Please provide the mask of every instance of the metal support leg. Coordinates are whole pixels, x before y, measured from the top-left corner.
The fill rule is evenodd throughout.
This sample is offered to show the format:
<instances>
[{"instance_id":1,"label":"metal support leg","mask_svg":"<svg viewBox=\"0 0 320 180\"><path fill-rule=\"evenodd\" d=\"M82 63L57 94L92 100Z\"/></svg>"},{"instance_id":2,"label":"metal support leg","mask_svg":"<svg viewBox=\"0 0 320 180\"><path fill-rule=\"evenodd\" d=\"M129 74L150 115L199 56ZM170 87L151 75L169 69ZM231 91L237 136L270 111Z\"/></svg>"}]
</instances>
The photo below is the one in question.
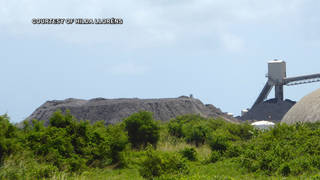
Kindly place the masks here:
<instances>
[{"instance_id":1,"label":"metal support leg","mask_svg":"<svg viewBox=\"0 0 320 180\"><path fill-rule=\"evenodd\" d=\"M283 85L275 85L275 97L277 100L278 101L283 101L283 97L284 99L283 94Z\"/></svg>"},{"instance_id":2,"label":"metal support leg","mask_svg":"<svg viewBox=\"0 0 320 180\"><path fill-rule=\"evenodd\" d=\"M267 81L263 89L260 94L251 108L252 108L256 105L263 102L267 97L269 94L273 86L273 84L272 84L268 81Z\"/></svg>"}]
</instances>

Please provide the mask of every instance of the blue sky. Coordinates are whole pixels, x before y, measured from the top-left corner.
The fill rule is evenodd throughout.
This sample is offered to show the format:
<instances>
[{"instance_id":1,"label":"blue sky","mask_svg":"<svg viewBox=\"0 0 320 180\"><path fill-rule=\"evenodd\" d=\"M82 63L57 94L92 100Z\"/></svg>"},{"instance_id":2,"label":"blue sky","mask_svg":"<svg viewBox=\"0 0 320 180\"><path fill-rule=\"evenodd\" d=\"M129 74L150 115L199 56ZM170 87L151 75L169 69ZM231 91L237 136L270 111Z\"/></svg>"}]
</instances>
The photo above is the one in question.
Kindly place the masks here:
<instances>
[{"instance_id":1,"label":"blue sky","mask_svg":"<svg viewBox=\"0 0 320 180\"><path fill-rule=\"evenodd\" d=\"M48 100L72 98L88 99L97 97L110 98L156 98L175 97L192 94L204 102L215 105L224 111L239 114L240 110L251 106L261 90L266 80L267 60L280 59L287 61L287 76L300 75L320 72L320 11L320 1L312 0L211 0L178 0L173 2L168 0L151 1L143 0L125 0L111 1L93 0L82 2L74 1L50 0L0 0L0 83L0 114L8 113L12 122L18 122L29 116L35 109ZM31 18L59 18L103 18L116 17L124 19L124 25L32 25ZM285 98L297 100L312 91L320 87L320 83L285 87Z\"/></svg>"}]
</instances>

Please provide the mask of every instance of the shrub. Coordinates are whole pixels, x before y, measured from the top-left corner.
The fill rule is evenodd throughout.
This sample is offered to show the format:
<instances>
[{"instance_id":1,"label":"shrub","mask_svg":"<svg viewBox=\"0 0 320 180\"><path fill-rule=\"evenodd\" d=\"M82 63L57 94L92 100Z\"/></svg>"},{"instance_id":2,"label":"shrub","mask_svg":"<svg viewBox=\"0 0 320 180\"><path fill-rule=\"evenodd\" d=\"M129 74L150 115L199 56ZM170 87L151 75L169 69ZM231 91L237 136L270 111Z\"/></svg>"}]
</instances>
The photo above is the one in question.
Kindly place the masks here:
<instances>
[{"instance_id":1,"label":"shrub","mask_svg":"<svg viewBox=\"0 0 320 180\"><path fill-rule=\"evenodd\" d=\"M187 124L193 123L194 122L198 122L207 120L199 115L189 114L191 115L186 115L178 116L174 119L171 119L168 125L168 131L170 135L178 137L178 138L185 137L185 132L183 132L183 126Z\"/></svg>"},{"instance_id":2,"label":"shrub","mask_svg":"<svg viewBox=\"0 0 320 180\"><path fill-rule=\"evenodd\" d=\"M175 121L173 121L173 120L169 122L168 127L168 131L170 135L175 136L179 138L184 137L184 135L182 131L182 126L183 124L179 122Z\"/></svg>"},{"instance_id":3,"label":"shrub","mask_svg":"<svg viewBox=\"0 0 320 180\"><path fill-rule=\"evenodd\" d=\"M208 162L213 163L214 163L220 160L222 156L220 152L216 151L212 151L209 158Z\"/></svg>"},{"instance_id":4,"label":"shrub","mask_svg":"<svg viewBox=\"0 0 320 180\"><path fill-rule=\"evenodd\" d=\"M160 135L160 128L157 122L153 119L152 114L151 112L141 111L133 114L124 120L125 128L127 131L129 140L134 148L140 148L141 146L146 147L148 143L153 144L151 145L155 146L159 139Z\"/></svg>"},{"instance_id":5,"label":"shrub","mask_svg":"<svg viewBox=\"0 0 320 180\"><path fill-rule=\"evenodd\" d=\"M73 122L74 124L75 119L74 118L71 114L69 110L66 111L65 115L62 114L61 110L57 110L57 111L53 113L53 114L49 120L49 122L50 126L60 128L64 128L71 125Z\"/></svg>"},{"instance_id":6,"label":"shrub","mask_svg":"<svg viewBox=\"0 0 320 180\"><path fill-rule=\"evenodd\" d=\"M223 155L225 156L223 157L231 158L240 156L243 152L243 149L241 144L235 143L230 143Z\"/></svg>"},{"instance_id":7,"label":"shrub","mask_svg":"<svg viewBox=\"0 0 320 180\"><path fill-rule=\"evenodd\" d=\"M146 157L144 161L142 163L139 172L141 176L147 179L153 179L154 177L158 177L165 174L186 174L189 172L189 168L186 163L184 158L179 154L175 153L165 153L153 150L153 148L149 146L146 151Z\"/></svg>"},{"instance_id":8,"label":"shrub","mask_svg":"<svg viewBox=\"0 0 320 180\"><path fill-rule=\"evenodd\" d=\"M17 135L18 137L18 129L13 125L9 122L9 118L7 115L4 115L0 116L0 167L2 163L4 159L4 158L20 150L21 144L18 140Z\"/></svg>"},{"instance_id":9,"label":"shrub","mask_svg":"<svg viewBox=\"0 0 320 180\"><path fill-rule=\"evenodd\" d=\"M288 163L284 163L280 165L282 166L279 167L279 172L282 174L280 175L287 176L289 175L291 171L290 167Z\"/></svg>"},{"instance_id":10,"label":"shrub","mask_svg":"<svg viewBox=\"0 0 320 180\"><path fill-rule=\"evenodd\" d=\"M202 117L199 115L183 115L171 120L170 121L168 125L168 131L170 135L180 138L184 138L185 139L187 143L195 144L197 147L204 144L206 140L208 135L211 130L207 123L213 119L206 119Z\"/></svg>"},{"instance_id":11,"label":"shrub","mask_svg":"<svg viewBox=\"0 0 320 180\"><path fill-rule=\"evenodd\" d=\"M234 138L245 140L248 140L252 138L256 130L253 126L248 123L235 124L231 123L226 123L226 129L228 130L230 134L234 136Z\"/></svg>"},{"instance_id":12,"label":"shrub","mask_svg":"<svg viewBox=\"0 0 320 180\"><path fill-rule=\"evenodd\" d=\"M33 121L33 126L26 133L25 139L26 145L34 154L38 156L41 162L49 162L60 169L72 172L75 172L90 167L104 167L112 163L117 163L120 159L120 152L125 149L127 143L128 143L126 134L122 125L112 125L105 127L101 121L91 125L86 121L77 122L77 120L68 112L64 115L58 110L50 119L50 123L48 127L44 127L39 121Z\"/></svg>"},{"instance_id":13,"label":"shrub","mask_svg":"<svg viewBox=\"0 0 320 180\"><path fill-rule=\"evenodd\" d=\"M320 174L317 174L313 176L312 175L311 180L320 180Z\"/></svg>"},{"instance_id":14,"label":"shrub","mask_svg":"<svg viewBox=\"0 0 320 180\"><path fill-rule=\"evenodd\" d=\"M35 162L35 157L30 152L26 151L12 155L5 159L4 165L0 168L0 179L40 179L49 178L53 176L54 174L58 172L58 168L52 164L40 163L36 161Z\"/></svg>"},{"instance_id":15,"label":"shrub","mask_svg":"<svg viewBox=\"0 0 320 180\"><path fill-rule=\"evenodd\" d=\"M110 156L112 160L112 163L116 163L119 162L120 158L120 152L123 151L128 143L128 138L126 133L125 133L123 125L122 124L120 125L109 125L107 128L108 140L108 144L110 148Z\"/></svg>"},{"instance_id":16,"label":"shrub","mask_svg":"<svg viewBox=\"0 0 320 180\"><path fill-rule=\"evenodd\" d=\"M256 137L247 142L243 149L243 151L239 157L240 163L250 171L262 171L267 174L277 173L284 176L295 175L301 175L302 173L311 172L320 168L318 163L320 152L320 133L319 129L310 128L310 124L305 124L299 123L294 125L278 124L275 127L268 131L261 133Z\"/></svg>"},{"instance_id":17,"label":"shrub","mask_svg":"<svg viewBox=\"0 0 320 180\"><path fill-rule=\"evenodd\" d=\"M187 143L191 143L197 146L205 144L208 139L210 139L210 132L215 132L220 133L219 137L226 137L228 141L246 141L252 138L256 134L256 130L251 125L247 123L239 124L229 123L222 119L208 119L204 118L199 115L185 115L183 116L179 116L175 119L171 119L168 125L168 131L170 135L180 138L184 138ZM215 140L212 137L211 140Z\"/></svg>"},{"instance_id":18,"label":"shrub","mask_svg":"<svg viewBox=\"0 0 320 180\"><path fill-rule=\"evenodd\" d=\"M216 119L208 119L208 126L211 130L215 131L215 130L219 129L223 128L221 129L226 129L226 125L229 123L227 122L223 119L222 118L218 118Z\"/></svg>"},{"instance_id":19,"label":"shrub","mask_svg":"<svg viewBox=\"0 0 320 180\"><path fill-rule=\"evenodd\" d=\"M213 132L212 132L208 138L208 143L212 151L214 151L225 152L227 149L229 145L230 135L225 131L219 129Z\"/></svg>"},{"instance_id":20,"label":"shrub","mask_svg":"<svg viewBox=\"0 0 320 180\"><path fill-rule=\"evenodd\" d=\"M180 151L180 154L187 159L191 161L196 161L197 159L197 153L195 149L196 148L190 147L192 148L184 148L184 149Z\"/></svg>"},{"instance_id":21,"label":"shrub","mask_svg":"<svg viewBox=\"0 0 320 180\"><path fill-rule=\"evenodd\" d=\"M186 141L189 143L194 143L197 147L204 144L206 139L209 132L209 130L204 123L194 124L191 123L185 126L184 125L183 131L185 135Z\"/></svg>"}]
</instances>

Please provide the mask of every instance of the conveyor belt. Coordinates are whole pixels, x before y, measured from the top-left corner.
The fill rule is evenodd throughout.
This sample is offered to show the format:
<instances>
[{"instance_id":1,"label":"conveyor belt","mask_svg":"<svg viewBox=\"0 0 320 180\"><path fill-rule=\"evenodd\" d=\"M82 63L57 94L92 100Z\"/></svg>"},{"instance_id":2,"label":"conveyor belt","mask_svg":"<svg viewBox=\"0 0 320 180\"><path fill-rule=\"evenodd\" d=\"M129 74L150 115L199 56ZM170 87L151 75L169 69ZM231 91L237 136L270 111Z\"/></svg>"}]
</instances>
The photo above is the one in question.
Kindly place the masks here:
<instances>
[{"instance_id":1,"label":"conveyor belt","mask_svg":"<svg viewBox=\"0 0 320 180\"><path fill-rule=\"evenodd\" d=\"M289 85L295 85L309 83L320 81L319 78L320 80L320 74L313 74L309 75L299 76L286 78L285 77L283 85L284 84L285 85L291 86ZM308 80L310 81L305 81Z\"/></svg>"},{"instance_id":2,"label":"conveyor belt","mask_svg":"<svg viewBox=\"0 0 320 180\"><path fill-rule=\"evenodd\" d=\"M252 107L256 105L257 104L261 103L262 102L266 99L269 94L271 90L274 85L270 85L268 81L267 81L263 89L258 97Z\"/></svg>"}]
</instances>

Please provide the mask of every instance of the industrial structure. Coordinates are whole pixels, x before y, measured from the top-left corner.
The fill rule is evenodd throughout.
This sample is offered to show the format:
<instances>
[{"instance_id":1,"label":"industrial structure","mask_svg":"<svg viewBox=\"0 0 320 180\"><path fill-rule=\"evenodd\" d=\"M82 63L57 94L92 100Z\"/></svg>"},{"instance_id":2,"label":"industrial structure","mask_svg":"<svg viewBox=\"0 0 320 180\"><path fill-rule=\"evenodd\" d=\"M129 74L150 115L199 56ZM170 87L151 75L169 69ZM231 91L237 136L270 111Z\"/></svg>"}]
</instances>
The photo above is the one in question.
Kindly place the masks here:
<instances>
[{"instance_id":1,"label":"industrial structure","mask_svg":"<svg viewBox=\"0 0 320 180\"><path fill-rule=\"evenodd\" d=\"M320 81L320 74L315 74L299 76L291 77L286 77L286 62L281 60L273 60L268 62L268 72L266 76L268 79L265 85L260 94L254 103L251 109L258 104L262 103L268 96L272 88L274 87L275 91L275 100L278 102L283 101L284 97L283 87L284 85L289 86L302 84L316 82Z\"/></svg>"},{"instance_id":2,"label":"industrial structure","mask_svg":"<svg viewBox=\"0 0 320 180\"><path fill-rule=\"evenodd\" d=\"M313 74L300 76L290 77L286 77L286 62L281 60L273 60L268 62L268 73L265 75L268 79L258 97L250 109L245 109L241 111L241 116L238 118L244 121L248 120L249 121L263 121L280 122L283 118L286 113L294 106L296 102L286 98L284 101L284 85L289 86L315 82L320 81L320 74ZM275 98L271 98L266 100L269 94L274 87Z\"/></svg>"}]
</instances>

